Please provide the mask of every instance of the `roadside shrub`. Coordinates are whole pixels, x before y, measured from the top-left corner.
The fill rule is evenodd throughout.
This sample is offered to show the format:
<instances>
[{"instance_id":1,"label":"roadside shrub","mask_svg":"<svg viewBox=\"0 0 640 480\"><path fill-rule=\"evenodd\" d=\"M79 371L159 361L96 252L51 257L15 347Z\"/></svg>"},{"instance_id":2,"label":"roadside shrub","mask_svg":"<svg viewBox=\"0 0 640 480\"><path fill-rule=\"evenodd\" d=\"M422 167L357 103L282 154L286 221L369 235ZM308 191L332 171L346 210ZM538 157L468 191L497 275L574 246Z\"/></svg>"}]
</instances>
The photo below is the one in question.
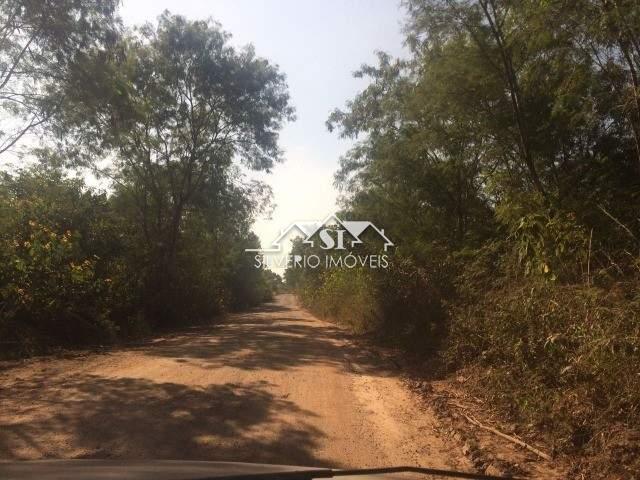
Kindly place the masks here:
<instances>
[{"instance_id":1,"label":"roadside shrub","mask_svg":"<svg viewBox=\"0 0 640 480\"><path fill-rule=\"evenodd\" d=\"M612 441L611 430L622 425L626 431L636 430L640 420L640 389L638 381L640 362L640 290L637 282L622 284L608 290L583 286L561 286L529 281L488 292L483 300L452 309L449 336L445 355L451 366L478 365L484 368L480 383L481 393L521 422L534 425L546 433L557 449L562 452L589 451L606 451Z\"/></svg>"},{"instance_id":2,"label":"roadside shrub","mask_svg":"<svg viewBox=\"0 0 640 480\"><path fill-rule=\"evenodd\" d=\"M381 324L381 318L380 303L377 297L378 291L376 282L371 271L361 268L347 269L338 268L322 271L319 282L305 285L300 294L305 305L322 317L333 320L349 328L356 333L364 333L376 330Z\"/></svg>"},{"instance_id":3,"label":"roadside shrub","mask_svg":"<svg viewBox=\"0 0 640 480\"><path fill-rule=\"evenodd\" d=\"M117 327L109 318L110 313L107 302L111 296L111 279L97 276L98 257L86 254L82 249L79 233L70 231L58 232L31 220L27 227L4 238L3 246L2 285L0 289L0 300L2 304L2 316L0 336L4 341L24 343L26 348L45 339L67 345L77 345L89 339L109 342L115 338Z\"/></svg>"},{"instance_id":4,"label":"roadside shrub","mask_svg":"<svg viewBox=\"0 0 640 480\"><path fill-rule=\"evenodd\" d=\"M496 216L506 228L508 236L505 242L512 249L519 268L525 276L537 277L552 281L583 281L587 269L589 241L589 233L576 217L575 213L548 207L538 195L520 194L498 206Z\"/></svg>"},{"instance_id":5,"label":"roadside shrub","mask_svg":"<svg viewBox=\"0 0 640 480\"><path fill-rule=\"evenodd\" d=\"M13 176L4 175L0 184L0 244L2 261L0 265L0 339L6 347L3 352L32 353L47 345L63 345L72 346L89 343L109 343L118 336L120 313L124 312L125 300L129 295L130 273L119 256L121 252L120 229L116 218L105 218L104 214L110 210L106 196L89 191L80 180L64 177L59 170L37 166ZM116 305L118 310L112 312L112 305Z\"/></svg>"},{"instance_id":6,"label":"roadside shrub","mask_svg":"<svg viewBox=\"0 0 640 480\"><path fill-rule=\"evenodd\" d=\"M397 256L392 258L388 269L340 268L323 270L318 276L306 279L298 290L304 304L320 316L331 319L349 328L356 333L372 333L387 342L399 345L416 352L431 352L437 343L441 341L444 333L444 315L441 302L441 293L434 279L435 273L431 274L424 268L419 268L409 259Z\"/></svg>"},{"instance_id":7,"label":"roadside shrub","mask_svg":"<svg viewBox=\"0 0 640 480\"><path fill-rule=\"evenodd\" d=\"M153 249L162 243L147 237L139 221L139 212L129 190L121 188L109 195L87 187L82 180L68 176L55 162L44 161L30 168L0 177L0 340L5 355L31 354L60 346L70 347L111 343L117 340L147 335L157 326L171 327L206 321L226 310L252 306L271 299L281 282L274 273L255 269L252 258L244 253L244 248L259 246L257 238L248 231L247 221L232 222L237 212L229 208L224 218L214 207L198 212L192 211L184 221L169 282L164 282L165 289L152 288L169 278L168 271L153 254Z\"/></svg>"}]
</instances>

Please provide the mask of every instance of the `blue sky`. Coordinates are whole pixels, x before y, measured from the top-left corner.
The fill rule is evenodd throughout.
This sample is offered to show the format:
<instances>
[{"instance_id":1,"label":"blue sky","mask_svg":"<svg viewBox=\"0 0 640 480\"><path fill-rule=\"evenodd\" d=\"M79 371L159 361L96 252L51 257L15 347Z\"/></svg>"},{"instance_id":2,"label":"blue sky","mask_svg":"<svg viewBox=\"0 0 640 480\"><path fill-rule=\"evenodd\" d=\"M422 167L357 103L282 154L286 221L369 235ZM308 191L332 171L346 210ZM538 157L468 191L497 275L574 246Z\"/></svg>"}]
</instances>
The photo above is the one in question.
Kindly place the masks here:
<instances>
[{"instance_id":1,"label":"blue sky","mask_svg":"<svg viewBox=\"0 0 640 480\"><path fill-rule=\"evenodd\" d=\"M336 192L332 185L332 176L337 167L339 158L348 148L350 143L327 131L325 125L328 114L334 107L340 107L366 85L366 80L352 78L352 74L362 63L375 63L375 50L382 50L397 56L403 54L401 27L404 13L397 0L141 0L125 0L120 12L126 24L131 25L153 20L165 9L194 19L211 17L221 23L224 29L233 35L232 43L240 46L252 42L258 54L277 64L286 75L293 103L297 112L297 121L286 125L281 135L281 145L285 151L285 162L277 167L265 179L273 188L276 207L270 220L259 220L254 227L265 247L278 235L280 230L295 221L320 220L335 209Z\"/></svg>"}]
</instances>

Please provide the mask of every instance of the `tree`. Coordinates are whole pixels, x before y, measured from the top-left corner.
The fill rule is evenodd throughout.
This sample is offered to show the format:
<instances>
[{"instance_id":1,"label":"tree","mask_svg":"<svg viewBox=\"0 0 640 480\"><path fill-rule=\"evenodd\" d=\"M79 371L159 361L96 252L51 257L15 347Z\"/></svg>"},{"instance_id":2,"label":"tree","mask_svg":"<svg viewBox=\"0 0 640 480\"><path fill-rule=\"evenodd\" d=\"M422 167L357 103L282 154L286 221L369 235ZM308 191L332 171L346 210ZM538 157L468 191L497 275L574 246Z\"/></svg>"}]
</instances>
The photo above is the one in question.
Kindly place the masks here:
<instances>
[{"instance_id":1,"label":"tree","mask_svg":"<svg viewBox=\"0 0 640 480\"><path fill-rule=\"evenodd\" d=\"M229 35L212 21L192 21L164 12L156 26L146 25L129 35L122 46L122 58L116 58L101 83L110 83L101 102L89 106L95 114L86 111L86 102L77 102L65 120L77 121L72 141L92 147L99 142L114 155L113 177L122 189L128 189L135 203L140 224L149 254L151 298L165 298L175 277L176 257L183 224L205 190L211 195L207 202L221 201L230 186L234 164L239 163L252 170L268 170L282 158L278 144L278 132L283 122L293 118L284 76L264 59L257 57L251 46L238 51L229 45ZM101 142L88 137L87 131L97 135Z\"/></svg>"},{"instance_id":2,"label":"tree","mask_svg":"<svg viewBox=\"0 0 640 480\"><path fill-rule=\"evenodd\" d=\"M48 121L61 107L64 102L64 94L77 66L88 56L115 42L119 30L115 16L118 0L4 0L0 5L0 107L12 115L0 125L0 154L12 149L26 133Z\"/></svg>"},{"instance_id":3,"label":"tree","mask_svg":"<svg viewBox=\"0 0 640 480\"><path fill-rule=\"evenodd\" d=\"M208 319L227 309L254 305L270 298L277 280L253 266L253 260L243 249L258 246L258 239L250 231L255 216L269 206L271 191L263 182L247 180L246 170L268 171L282 158L277 136L283 123L293 117L284 76L250 47L237 50L229 45L230 36L212 21L191 21L165 12L156 24L121 32L115 14L116 0L7 1L0 5L0 103L14 115L0 138L0 153L10 149L30 130L42 133L43 146L29 150L37 165L0 176L0 242L3 246L3 266L0 270L0 337L13 341L20 352L55 344L77 345L89 342L101 342L148 333L151 326L170 322L176 324ZM87 168L110 179L106 192L90 188L81 179Z\"/></svg>"},{"instance_id":4,"label":"tree","mask_svg":"<svg viewBox=\"0 0 640 480\"><path fill-rule=\"evenodd\" d=\"M638 174L640 174L640 5L632 0L584 0L563 5L562 13L556 7L550 6L545 17L548 24L553 26L554 30L569 32L569 40L573 49L582 54L585 62L589 62L601 75L601 80L610 88L606 95L604 91L599 95L598 102L602 107L606 106L609 115L616 116L622 114L634 145Z\"/></svg>"},{"instance_id":5,"label":"tree","mask_svg":"<svg viewBox=\"0 0 640 480\"><path fill-rule=\"evenodd\" d=\"M484 67L490 69L503 85L510 106L518 155L535 189L546 196L545 188L540 177L532 149L530 136L532 128L530 124L532 120L527 115L521 84L520 73L523 65L533 53L526 48L525 38L520 33L519 16L513 12L520 8L507 2L492 0L466 1L447 0L443 2L439 1L408 0L406 4L412 17L409 25L410 41L415 48L428 50L440 47L443 41L447 41L464 36L471 41L485 60Z\"/></svg>"}]
</instances>

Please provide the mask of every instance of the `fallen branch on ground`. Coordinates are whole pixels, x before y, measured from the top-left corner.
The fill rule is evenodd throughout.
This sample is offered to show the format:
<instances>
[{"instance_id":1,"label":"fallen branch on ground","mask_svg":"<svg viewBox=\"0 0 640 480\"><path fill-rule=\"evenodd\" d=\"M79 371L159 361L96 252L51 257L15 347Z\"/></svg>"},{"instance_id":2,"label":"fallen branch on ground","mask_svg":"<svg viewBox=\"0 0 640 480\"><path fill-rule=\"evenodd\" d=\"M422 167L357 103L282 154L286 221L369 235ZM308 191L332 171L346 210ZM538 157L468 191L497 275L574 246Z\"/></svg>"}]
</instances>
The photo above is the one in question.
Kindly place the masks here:
<instances>
[{"instance_id":1,"label":"fallen branch on ground","mask_svg":"<svg viewBox=\"0 0 640 480\"><path fill-rule=\"evenodd\" d=\"M474 418L462 412L462 415L471 423L481 428L497 435L503 438L519 445L525 448L546 460L551 460L551 456L543 452L529 444L519 439L504 433L492 427L483 424ZM460 405L454 405L459 407L460 409Z\"/></svg>"}]
</instances>

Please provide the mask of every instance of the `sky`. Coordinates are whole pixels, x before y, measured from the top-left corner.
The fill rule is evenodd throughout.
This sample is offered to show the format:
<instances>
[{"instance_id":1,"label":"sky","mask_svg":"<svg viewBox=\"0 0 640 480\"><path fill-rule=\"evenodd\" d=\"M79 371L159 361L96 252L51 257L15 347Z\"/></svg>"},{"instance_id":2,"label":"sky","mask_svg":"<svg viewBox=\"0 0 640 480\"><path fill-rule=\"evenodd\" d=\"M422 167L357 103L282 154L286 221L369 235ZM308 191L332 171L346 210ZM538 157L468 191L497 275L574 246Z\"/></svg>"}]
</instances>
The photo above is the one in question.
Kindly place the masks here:
<instances>
[{"instance_id":1,"label":"sky","mask_svg":"<svg viewBox=\"0 0 640 480\"><path fill-rule=\"evenodd\" d=\"M275 207L270 219L259 219L253 227L263 246L268 247L284 228L296 221L318 221L336 210L337 191L333 186L333 175L338 167L339 158L351 145L350 140L341 140L336 133L329 133L324 125L329 114L335 107L342 107L367 84L366 80L353 78L352 73L364 63L376 63L375 51L380 50L398 56L404 55L402 28L404 13L397 0L124 0L120 11L125 24L132 25L152 21L165 9L192 19L211 18L221 23L223 29L232 34L232 44L239 46L253 43L257 54L278 65L286 75L292 102L296 110L297 121L285 125L281 133L280 144L284 151L284 162L276 166L270 175L262 177L273 189Z\"/></svg>"}]
</instances>

